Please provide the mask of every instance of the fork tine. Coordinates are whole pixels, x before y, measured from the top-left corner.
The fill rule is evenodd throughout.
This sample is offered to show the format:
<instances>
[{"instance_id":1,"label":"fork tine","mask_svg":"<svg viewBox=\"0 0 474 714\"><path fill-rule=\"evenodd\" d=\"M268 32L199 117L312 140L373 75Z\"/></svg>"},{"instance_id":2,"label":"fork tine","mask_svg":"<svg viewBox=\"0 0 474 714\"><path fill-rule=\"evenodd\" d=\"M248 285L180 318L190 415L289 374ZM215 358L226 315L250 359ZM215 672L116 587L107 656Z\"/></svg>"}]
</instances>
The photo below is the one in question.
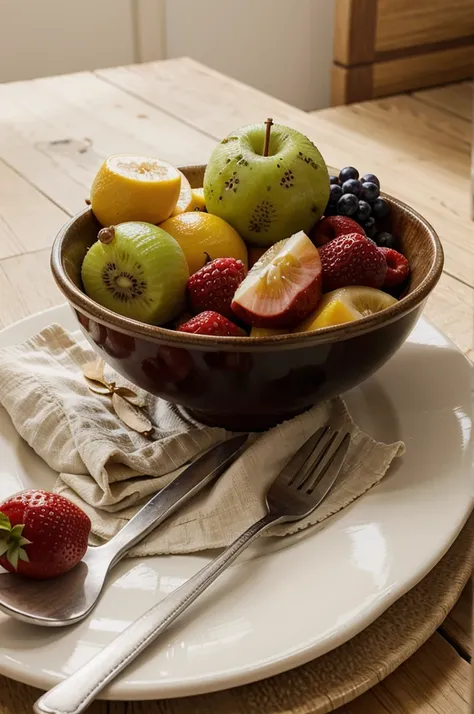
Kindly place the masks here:
<instances>
[{"instance_id":1,"label":"fork tine","mask_svg":"<svg viewBox=\"0 0 474 714\"><path fill-rule=\"evenodd\" d=\"M328 426L320 439L306 461L301 468L295 475L288 485L293 486L300 489L304 483L320 462L324 456L327 450L338 434L338 433Z\"/></svg>"},{"instance_id":2,"label":"fork tine","mask_svg":"<svg viewBox=\"0 0 474 714\"><path fill-rule=\"evenodd\" d=\"M323 458L309 475L306 481L303 485L304 490L309 494L313 494L314 490L318 488L318 497L322 500L327 494L332 487L339 473L346 456L350 442L350 433L346 432L338 444L335 439Z\"/></svg>"},{"instance_id":3,"label":"fork tine","mask_svg":"<svg viewBox=\"0 0 474 714\"><path fill-rule=\"evenodd\" d=\"M285 465L279 475L279 478L283 479L290 485L303 467L326 432L329 427L321 427L304 443Z\"/></svg>"}]
</instances>

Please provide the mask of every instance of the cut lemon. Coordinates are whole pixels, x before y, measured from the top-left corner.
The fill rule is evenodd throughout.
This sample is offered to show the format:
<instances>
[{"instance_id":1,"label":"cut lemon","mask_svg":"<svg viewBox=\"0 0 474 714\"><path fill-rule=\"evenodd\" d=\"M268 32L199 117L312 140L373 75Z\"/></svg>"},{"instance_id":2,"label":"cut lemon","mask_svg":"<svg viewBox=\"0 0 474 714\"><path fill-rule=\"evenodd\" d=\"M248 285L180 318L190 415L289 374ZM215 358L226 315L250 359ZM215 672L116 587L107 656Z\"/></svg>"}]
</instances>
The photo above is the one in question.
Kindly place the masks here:
<instances>
[{"instance_id":1,"label":"cut lemon","mask_svg":"<svg viewBox=\"0 0 474 714\"><path fill-rule=\"evenodd\" d=\"M206 211L206 206L204 194L204 188L197 188L192 190L192 197L191 206L190 210L199 211Z\"/></svg>"},{"instance_id":2,"label":"cut lemon","mask_svg":"<svg viewBox=\"0 0 474 714\"><path fill-rule=\"evenodd\" d=\"M213 260L220 257L232 257L241 260L247 268L248 259L246 246L234 228L217 216L199 211L181 213L163 222L160 226L178 241L187 259L190 275L198 271L209 259Z\"/></svg>"},{"instance_id":3,"label":"cut lemon","mask_svg":"<svg viewBox=\"0 0 474 714\"><path fill-rule=\"evenodd\" d=\"M180 194L181 180L180 172L168 163L155 158L124 154L110 156L101 166L92 184L90 197L92 210L101 224L105 226L131 221L142 221L154 224L160 223L170 215L176 204Z\"/></svg>"},{"instance_id":4,"label":"cut lemon","mask_svg":"<svg viewBox=\"0 0 474 714\"><path fill-rule=\"evenodd\" d=\"M184 212L190 211L193 199L191 186L187 178L182 172L178 170L181 177L181 186L179 196L175 206L170 216L176 216Z\"/></svg>"},{"instance_id":5,"label":"cut lemon","mask_svg":"<svg viewBox=\"0 0 474 714\"><path fill-rule=\"evenodd\" d=\"M323 296L316 309L307 319L295 328L293 332L306 332L325 327L348 323L376 313L396 303L396 299L384 292L373 288L361 286L351 286L332 291Z\"/></svg>"}]
</instances>

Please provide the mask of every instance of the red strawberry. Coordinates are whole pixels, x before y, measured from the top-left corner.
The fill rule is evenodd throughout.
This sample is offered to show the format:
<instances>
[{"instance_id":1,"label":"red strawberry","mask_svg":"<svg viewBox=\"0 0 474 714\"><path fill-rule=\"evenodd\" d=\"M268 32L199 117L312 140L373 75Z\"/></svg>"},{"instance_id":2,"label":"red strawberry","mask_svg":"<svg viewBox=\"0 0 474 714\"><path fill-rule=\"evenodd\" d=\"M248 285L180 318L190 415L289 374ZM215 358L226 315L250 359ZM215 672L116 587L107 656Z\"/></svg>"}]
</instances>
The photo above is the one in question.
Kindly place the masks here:
<instances>
[{"instance_id":1,"label":"red strawberry","mask_svg":"<svg viewBox=\"0 0 474 714\"><path fill-rule=\"evenodd\" d=\"M77 506L62 496L41 490L28 490L16 494L0 505L0 565L9 571L35 579L46 579L60 575L72 569L83 557L86 551L91 524L89 517Z\"/></svg>"},{"instance_id":2,"label":"red strawberry","mask_svg":"<svg viewBox=\"0 0 474 714\"><path fill-rule=\"evenodd\" d=\"M365 237L366 235L362 227L356 221L346 216L338 215L336 216L329 216L324 218L318 222L312 232L311 237L313 241L317 246L321 246L334 239L347 234L357 233Z\"/></svg>"},{"instance_id":3,"label":"red strawberry","mask_svg":"<svg viewBox=\"0 0 474 714\"><path fill-rule=\"evenodd\" d=\"M334 239L319 249L323 275L323 288L326 292L350 285L358 285L376 288L381 288L384 282L387 270L387 264L384 256L378 247L366 238L357 233L351 233Z\"/></svg>"},{"instance_id":4,"label":"red strawberry","mask_svg":"<svg viewBox=\"0 0 474 714\"><path fill-rule=\"evenodd\" d=\"M204 335L225 336L246 336L245 331L223 316L214 311L204 311L199 314L180 326L177 331Z\"/></svg>"},{"instance_id":5,"label":"red strawberry","mask_svg":"<svg viewBox=\"0 0 474 714\"><path fill-rule=\"evenodd\" d=\"M188 279L187 288L189 303L194 313L199 313L208 310L212 310L232 319L233 315L230 305L236 290L245 277L247 272L242 261L230 258L218 258L205 265Z\"/></svg>"},{"instance_id":6,"label":"red strawberry","mask_svg":"<svg viewBox=\"0 0 474 714\"><path fill-rule=\"evenodd\" d=\"M386 260L387 266L387 271L383 287L389 289L399 285L407 279L410 272L410 268L409 263L406 257L397 251L393 249L385 247L380 247L378 251L382 252Z\"/></svg>"}]
</instances>

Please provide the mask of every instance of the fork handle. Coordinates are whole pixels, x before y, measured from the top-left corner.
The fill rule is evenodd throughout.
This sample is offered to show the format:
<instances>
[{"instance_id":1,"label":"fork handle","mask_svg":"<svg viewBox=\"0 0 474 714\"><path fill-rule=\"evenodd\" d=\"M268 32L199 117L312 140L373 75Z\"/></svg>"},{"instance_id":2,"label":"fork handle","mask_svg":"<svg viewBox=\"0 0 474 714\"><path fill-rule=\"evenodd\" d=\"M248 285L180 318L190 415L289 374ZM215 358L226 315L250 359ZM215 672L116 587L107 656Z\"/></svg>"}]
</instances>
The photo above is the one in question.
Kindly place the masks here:
<instances>
[{"instance_id":1,"label":"fork handle","mask_svg":"<svg viewBox=\"0 0 474 714\"><path fill-rule=\"evenodd\" d=\"M177 589L146 612L81 668L40 698L34 705L35 714L80 714L89 706L101 690L127 666L177 618L239 555L264 530L276 522L281 522L285 519L268 512L265 516L251 526L226 549L210 563L204 567Z\"/></svg>"}]
</instances>

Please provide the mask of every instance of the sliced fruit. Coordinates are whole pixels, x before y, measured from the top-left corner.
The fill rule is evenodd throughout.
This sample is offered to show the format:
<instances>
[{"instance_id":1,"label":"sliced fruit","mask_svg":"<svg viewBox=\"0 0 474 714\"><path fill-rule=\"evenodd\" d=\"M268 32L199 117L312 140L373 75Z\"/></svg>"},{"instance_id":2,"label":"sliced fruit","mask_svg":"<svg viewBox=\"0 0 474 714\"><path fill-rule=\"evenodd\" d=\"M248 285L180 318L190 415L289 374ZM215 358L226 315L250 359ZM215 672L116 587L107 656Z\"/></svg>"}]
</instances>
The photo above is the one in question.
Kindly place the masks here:
<instances>
[{"instance_id":1,"label":"sliced fruit","mask_svg":"<svg viewBox=\"0 0 474 714\"><path fill-rule=\"evenodd\" d=\"M181 180L180 172L168 163L155 158L124 154L110 156L102 165L92 183L90 198L92 210L100 223L104 226L130 221L144 221L156 224L168 218L175 206L180 194Z\"/></svg>"},{"instance_id":2,"label":"sliced fruit","mask_svg":"<svg viewBox=\"0 0 474 714\"><path fill-rule=\"evenodd\" d=\"M178 199L171 213L171 216L175 216L187 211L191 210L192 198L192 191L191 186L187 178L181 171L177 170L181 177L181 186Z\"/></svg>"},{"instance_id":3,"label":"sliced fruit","mask_svg":"<svg viewBox=\"0 0 474 714\"><path fill-rule=\"evenodd\" d=\"M170 218L159 226L178 241L187 259L190 275L195 274L207 261L222 257L231 257L241 260L246 268L248 263L247 248L235 229L218 216L198 211L184 213Z\"/></svg>"},{"instance_id":4,"label":"sliced fruit","mask_svg":"<svg viewBox=\"0 0 474 714\"><path fill-rule=\"evenodd\" d=\"M378 289L362 286L351 286L338 289L324 295L315 311L293 330L293 332L306 332L325 327L348 323L376 313L396 303L398 301L390 295Z\"/></svg>"},{"instance_id":5,"label":"sliced fruit","mask_svg":"<svg viewBox=\"0 0 474 714\"><path fill-rule=\"evenodd\" d=\"M198 188L192 189L192 197L191 206L190 210L199 211L206 211L206 206L204 192L204 188Z\"/></svg>"},{"instance_id":6,"label":"sliced fruit","mask_svg":"<svg viewBox=\"0 0 474 714\"><path fill-rule=\"evenodd\" d=\"M321 295L322 271L318 250L302 230L289 238L281 241L272 246L253 267L236 291L231 307L234 313L244 321L254 326L261 327L280 328L294 326L315 309Z\"/></svg>"},{"instance_id":7,"label":"sliced fruit","mask_svg":"<svg viewBox=\"0 0 474 714\"><path fill-rule=\"evenodd\" d=\"M181 189L178 201L174 209L171 214L171 216L179 215L184 212L197 211L206 211L206 206L203 188L191 188L189 181L181 171Z\"/></svg>"},{"instance_id":8,"label":"sliced fruit","mask_svg":"<svg viewBox=\"0 0 474 714\"><path fill-rule=\"evenodd\" d=\"M268 337L286 334L290 331L285 329L257 327L253 326L251 329L249 337Z\"/></svg>"},{"instance_id":9,"label":"sliced fruit","mask_svg":"<svg viewBox=\"0 0 474 714\"><path fill-rule=\"evenodd\" d=\"M189 274L185 256L177 241L159 227L143 222L129 222L103 229L99 233L98 240L88 251L82 264L82 279L86 293L98 303L111 310L127 317L151 324L163 324L175 318L183 309L185 302L185 289Z\"/></svg>"}]
</instances>

